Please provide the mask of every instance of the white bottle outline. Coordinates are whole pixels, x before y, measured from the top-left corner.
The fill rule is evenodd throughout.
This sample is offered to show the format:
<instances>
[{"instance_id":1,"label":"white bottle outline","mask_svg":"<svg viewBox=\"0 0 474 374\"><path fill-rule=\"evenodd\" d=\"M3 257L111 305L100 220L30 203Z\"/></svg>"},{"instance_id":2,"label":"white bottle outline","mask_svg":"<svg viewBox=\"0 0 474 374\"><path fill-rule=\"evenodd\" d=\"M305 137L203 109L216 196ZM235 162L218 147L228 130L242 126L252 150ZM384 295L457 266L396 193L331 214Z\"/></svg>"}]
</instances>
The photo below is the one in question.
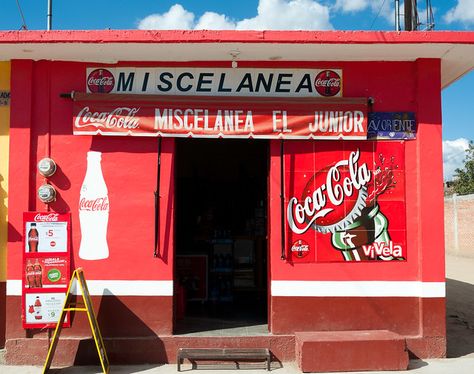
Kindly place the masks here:
<instances>
[{"instance_id":1,"label":"white bottle outline","mask_svg":"<svg viewBox=\"0 0 474 374\"><path fill-rule=\"evenodd\" d=\"M101 152L89 151L87 154L87 168L83 183L81 188L79 202L79 216L81 231L81 242L79 250L79 258L86 260L99 260L109 258L109 250L107 240L107 232L109 212L108 190L103 175L101 165ZM98 204L99 209L89 205L90 209L81 209L81 202L83 199L88 202Z\"/></svg>"}]
</instances>

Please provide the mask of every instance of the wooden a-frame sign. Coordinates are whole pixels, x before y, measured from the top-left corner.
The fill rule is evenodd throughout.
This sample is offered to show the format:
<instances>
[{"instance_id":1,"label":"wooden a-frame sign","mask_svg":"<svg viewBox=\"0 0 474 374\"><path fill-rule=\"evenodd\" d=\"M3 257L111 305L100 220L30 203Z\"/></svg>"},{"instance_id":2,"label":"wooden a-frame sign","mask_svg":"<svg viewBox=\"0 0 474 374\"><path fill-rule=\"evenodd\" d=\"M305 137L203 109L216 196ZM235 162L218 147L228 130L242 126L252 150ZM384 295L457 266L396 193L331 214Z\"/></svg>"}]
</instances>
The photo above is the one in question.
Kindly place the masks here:
<instances>
[{"instance_id":1,"label":"wooden a-frame sign","mask_svg":"<svg viewBox=\"0 0 474 374\"><path fill-rule=\"evenodd\" d=\"M82 268L77 268L73 273L70 280L60 318L56 326L43 369L43 374L47 373L51 365L65 318L69 311L82 312L86 312L87 314L100 360L102 368L104 374L108 374L110 367L107 355L96 317L94 313L90 296ZM82 295L84 304L80 306L71 302L73 285L73 284L76 279Z\"/></svg>"}]
</instances>

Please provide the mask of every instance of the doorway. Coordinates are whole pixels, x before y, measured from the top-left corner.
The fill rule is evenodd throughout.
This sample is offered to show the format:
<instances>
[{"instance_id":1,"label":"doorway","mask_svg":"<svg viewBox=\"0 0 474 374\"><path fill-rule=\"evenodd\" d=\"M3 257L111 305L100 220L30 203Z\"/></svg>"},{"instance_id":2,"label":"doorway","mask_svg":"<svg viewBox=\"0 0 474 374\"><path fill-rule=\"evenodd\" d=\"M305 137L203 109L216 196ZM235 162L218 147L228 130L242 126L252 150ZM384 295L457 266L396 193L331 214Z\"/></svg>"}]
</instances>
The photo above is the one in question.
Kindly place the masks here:
<instances>
[{"instance_id":1,"label":"doorway","mask_svg":"<svg viewBox=\"0 0 474 374\"><path fill-rule=\"evenodd\" d=\"M253 329L255 333L268 333L267 322L267 216L268 142L261 140L178 139L176 143L175 248L175 334L225 334L226 330L235 335L246 335Z\"/></svg>"}]
</instances>

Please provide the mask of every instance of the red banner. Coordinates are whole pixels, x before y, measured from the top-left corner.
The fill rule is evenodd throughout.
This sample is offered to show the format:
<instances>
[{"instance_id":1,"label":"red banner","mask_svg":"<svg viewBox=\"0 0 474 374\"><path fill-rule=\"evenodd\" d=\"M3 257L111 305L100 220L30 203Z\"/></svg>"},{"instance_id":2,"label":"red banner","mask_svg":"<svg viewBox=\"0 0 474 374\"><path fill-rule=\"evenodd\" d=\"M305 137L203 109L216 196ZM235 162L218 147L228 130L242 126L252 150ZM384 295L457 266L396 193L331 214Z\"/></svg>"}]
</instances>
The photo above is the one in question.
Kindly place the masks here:
<instances>
[{"instance_id":1,"label":"red banner","mask_svg":"<svg viewBox=\"0 0 474 374\"><path fill-rule=\"evenodd\" d=\"M297 99L263 98L156 96L144 95L96 94L81 94L75 93L74 98L73 131L75 135L159 136L166 137L227 138L298 139L367 139L367 102L366 98Z\"/></svg>"}]
</instances>

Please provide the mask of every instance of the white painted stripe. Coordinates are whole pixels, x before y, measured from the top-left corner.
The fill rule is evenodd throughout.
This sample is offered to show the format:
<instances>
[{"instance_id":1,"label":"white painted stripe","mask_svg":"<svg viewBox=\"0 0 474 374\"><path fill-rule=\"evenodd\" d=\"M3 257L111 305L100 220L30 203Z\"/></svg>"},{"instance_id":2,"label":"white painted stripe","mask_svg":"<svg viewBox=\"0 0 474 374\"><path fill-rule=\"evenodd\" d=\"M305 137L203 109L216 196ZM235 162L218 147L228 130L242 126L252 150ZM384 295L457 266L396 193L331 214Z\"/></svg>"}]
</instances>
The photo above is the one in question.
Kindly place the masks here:
<instances>
[{"instance_id":1,"label":"white painted stripe","mask_svg":"<svg viewBox=\"0 0 474 374\"><path fill-rule=\"evenodd\" d=\"M128 296L173 296L173 281L169 280L154 281L110 280L87 280L87 286L90 294L96 296L105 295ZM7 295L12 296L21 295L22 284L21 280L7 280ZM77 290L73 290L74 294L77 294Z\"/></svg>"},{"instance_id":2,"label":"white painted stripe","mask_svg":"<svg viewBox=\"0 0 474 374\"><path fill-rule=\"evenodd\" d=\"M295 296L320 297L421 297L428 298L445 297L445 282L394 281L271 281L271 296L284 296L288 297ZM173 296L173 281L131 281L103 280L88 280L87 285L91 295L143 296ZM7 296L21 295L21 280L7 280Z\"/></svg>"},{"instance_id":3,"label":"white painted stripe","mask_svg":"<svg viewBox=\"0 0 474 374\"><path fill-rule=\"evenodd\" d=\"M430 298L445 297L445 282L396 281L271 281L271 292L272 296L282 296L289 297L293 296L314 297L417 297Z\"/></svg>"},{"instance_id":4,"label":"white painted stripe","mask_svg":"<svg viewBox=\"0 0 474 374\"><path fill-rule=\"evenodd\" d=\"M22 294L22 281L20 280L7 280L6 290L6 294L9 295L13 296Z\"/></svg>"}]
</instances>

